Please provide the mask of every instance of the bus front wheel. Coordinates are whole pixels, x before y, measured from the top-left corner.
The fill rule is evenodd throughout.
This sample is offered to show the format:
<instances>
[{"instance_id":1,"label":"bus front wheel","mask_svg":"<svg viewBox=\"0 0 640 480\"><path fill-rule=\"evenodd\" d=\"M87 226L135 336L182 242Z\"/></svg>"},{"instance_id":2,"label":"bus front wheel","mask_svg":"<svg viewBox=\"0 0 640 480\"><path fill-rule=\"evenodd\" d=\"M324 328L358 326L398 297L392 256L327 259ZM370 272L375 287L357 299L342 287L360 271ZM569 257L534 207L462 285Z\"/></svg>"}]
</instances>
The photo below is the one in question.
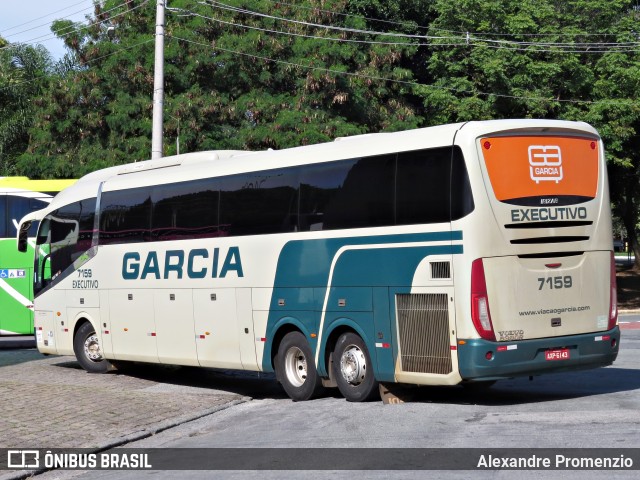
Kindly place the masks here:
<instances>
[{"instance_id":1,"label":"bus front wheel","mask_svg":"<svg viewBox=\"0 0 640 480\"><path fill-rule=\"evenodd\" d=\"M294 401L301 401L308 400L318 395L323 390L321 380L316 370L312 351L304 335L296 331L287 334L282 340L279 346L276 361L276 371L277 377L288 396Z\"/></svg>"},{"instance_id":2,"label":"bus front wheel","mask_svg":"<svg viewBox=\"0 0 640 480\"><path fill-rule=\"evenodd\" d=\"M108 369L109 365L108 361L104 358L100 347L99 340L94 328L90 322L85 322L78 330L74 338L74 352L79 363L88 373L105 373Z\"/></svg>"},{"instance_id":3,"label":"bus front wheel","mask_svg":"<svg viewBox=\"0 0 640 480\"><path fill-rule=\"evenodd\" d=\"M334 376L340 391L347 401L358 402L372 400L378 393L378 383L375 379L371 360L365 343L356 333L348 332L341 335L336 344L333 354L333 362Z\"/></svg>"}]
</instances>

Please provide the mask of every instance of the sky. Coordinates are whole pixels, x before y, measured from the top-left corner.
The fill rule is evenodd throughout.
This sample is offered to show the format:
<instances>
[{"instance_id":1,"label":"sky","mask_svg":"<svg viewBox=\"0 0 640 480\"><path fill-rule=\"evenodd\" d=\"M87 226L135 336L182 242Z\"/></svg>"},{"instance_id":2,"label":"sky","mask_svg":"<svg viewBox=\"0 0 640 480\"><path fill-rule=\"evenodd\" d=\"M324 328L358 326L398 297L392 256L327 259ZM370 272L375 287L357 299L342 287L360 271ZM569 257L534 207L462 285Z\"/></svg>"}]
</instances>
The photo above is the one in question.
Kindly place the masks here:
<instances>
[{"instance_id":1,"label":"sky","mask_svg":"<svg viewBox=\"0 0 640 480\"><path fill-rule=\"evenodd\" d=\"M55 60L60 59L66 52L63 42L55 37L51 32L50 26L53 21L59 19L67 19L77 22L85 22L85 15L93 14L93 0L0 0L0 36L12 43L22 42L34 45L41 44L49 51Z\"/></svg>"}]
</instances>

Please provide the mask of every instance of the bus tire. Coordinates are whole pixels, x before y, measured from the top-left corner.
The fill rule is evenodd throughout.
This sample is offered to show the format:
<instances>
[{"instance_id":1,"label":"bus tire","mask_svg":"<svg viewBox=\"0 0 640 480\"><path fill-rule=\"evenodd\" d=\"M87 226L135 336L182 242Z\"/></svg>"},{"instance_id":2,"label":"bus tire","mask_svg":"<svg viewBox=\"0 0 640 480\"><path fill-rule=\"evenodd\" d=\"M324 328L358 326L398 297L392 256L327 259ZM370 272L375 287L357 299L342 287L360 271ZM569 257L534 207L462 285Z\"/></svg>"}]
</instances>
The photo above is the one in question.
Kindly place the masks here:
<instances>
[{"instance_id":1,"label":"bus tire","mask_svg":"<svg viewBox=\"0 0 640 480\"><path fill-rule=\"evenodd\" d=\"M336 344L333 354L333 373L340 391L347 401L360 402L371 400L379 395L378 383L375 379L372 364L368 350L362 338L354 333L348 332L341 335Z\"/></svg>"},{"instance_id":2,"label":"bus tire","mask_svg":"<svg viewBox=\"0 0 640 480\"><path fill-rule=\"evenodd\" d=\"M323 389L320 377L317 372L312 351L304 335L299 332L295 331L285 335L280 344L276 358L276 375L287 395L294 401L302 401L312 399L321 393Z\"/></svg>"},{"instance_id":3,"label":"bus tire","mask_svg":"<svg viewBox=\"0 0 640 480\"><path fill-rule=\"evenodd\" d=\"M99 341L94 328L90 322L85 322L78 330L75 335L73 344L76 357L81 366L89 373L105 373L109 367L109 362L103 357Z\"/></svg>"}]
</instances>

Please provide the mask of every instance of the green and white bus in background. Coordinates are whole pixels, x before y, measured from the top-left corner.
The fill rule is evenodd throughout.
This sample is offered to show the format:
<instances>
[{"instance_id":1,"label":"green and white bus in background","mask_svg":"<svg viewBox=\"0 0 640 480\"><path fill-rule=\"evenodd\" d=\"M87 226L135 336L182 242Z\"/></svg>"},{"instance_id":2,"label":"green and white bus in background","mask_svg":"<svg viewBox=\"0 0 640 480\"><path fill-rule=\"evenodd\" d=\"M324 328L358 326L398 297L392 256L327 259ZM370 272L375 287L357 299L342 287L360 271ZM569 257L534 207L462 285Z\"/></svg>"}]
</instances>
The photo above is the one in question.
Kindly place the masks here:
<instances>
[{"instance_id":1,"label":"green and white bus in background","mask_svg":"<svg viewBox=\"0 0 640 480\"><path fill-rule=\"evenodd\" d=\"M604 149L598 132L585 123L544 120L507 120L462 123L400 132L342 138L329 143L275 151L248 152L228 151L192 153L92 172L54 198L46 208L22 220L19 247L24 250L30 221L41 219L35 252L34 297L37 348L44 353L73 354L89 372L105 372L110 362L133 361L273 372L292 400L307 400L334 386L350 401L363 401L377 395L379 382L424 385L489 385L499 379L611 365L619 351L611 217Z\"/></svg>"},{"instance_id":2,"label":"green and white bus in background","mask_svg":"<svg viewBox=\"0 0 640 480\"><path fill-rule=\"evenodd\" d=\"M0 177L0 335L18 335L33 334L33 313L32 309L33 289L33 246L36 241L28 242L28 251L24 253L18 252L16 248L17 225L21 218L30 212L40 210L48 205L53 195L74 183L76 180L31 180L26 177ZM30 236L35 237L37 224L33 224Z\"/></svg>"}]
</instances>

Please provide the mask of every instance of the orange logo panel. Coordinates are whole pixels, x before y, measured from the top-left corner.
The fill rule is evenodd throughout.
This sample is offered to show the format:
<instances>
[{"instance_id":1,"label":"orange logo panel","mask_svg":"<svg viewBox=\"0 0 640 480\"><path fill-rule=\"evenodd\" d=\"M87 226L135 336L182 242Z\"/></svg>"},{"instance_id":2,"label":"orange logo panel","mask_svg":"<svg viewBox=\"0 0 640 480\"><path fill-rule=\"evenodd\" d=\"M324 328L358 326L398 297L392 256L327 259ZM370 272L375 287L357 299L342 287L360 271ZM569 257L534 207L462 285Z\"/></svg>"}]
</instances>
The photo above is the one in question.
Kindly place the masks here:
<instances>
[{"instance_id":1,"label":"orange logo panel","mask_svg":"<svg viewBox=\"0 0 640 480\"><path fill-rule=\"evenodd\" d=\"M590 139L567 137L513 136L509 137L481 138L480 145L496 199L502 201L530 197L563 196L573 196L595 198L597 192L599 155L598 142Z\"/></svg>"}]
</instances>

